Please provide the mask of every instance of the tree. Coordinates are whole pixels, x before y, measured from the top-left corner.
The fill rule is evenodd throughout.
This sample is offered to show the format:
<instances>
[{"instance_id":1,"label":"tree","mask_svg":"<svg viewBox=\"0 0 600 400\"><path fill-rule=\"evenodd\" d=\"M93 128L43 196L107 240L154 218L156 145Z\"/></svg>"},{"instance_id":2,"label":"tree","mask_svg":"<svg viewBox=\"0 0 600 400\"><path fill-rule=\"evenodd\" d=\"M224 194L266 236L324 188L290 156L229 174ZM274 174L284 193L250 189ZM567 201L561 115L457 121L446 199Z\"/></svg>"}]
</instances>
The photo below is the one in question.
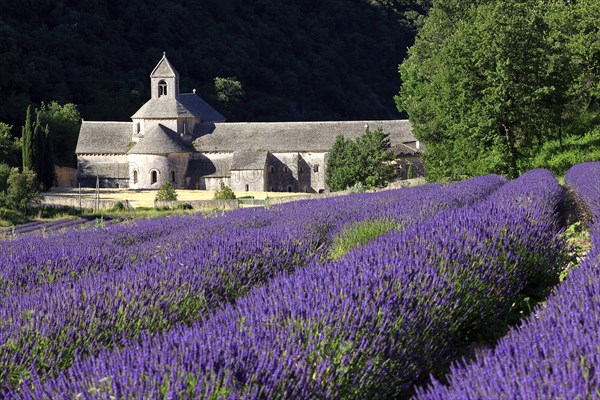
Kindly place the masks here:
<instances>
[{"instance_id":1,"label":"tree","mask_svg":"<svg viewBox=\"0 0 600 400\"><path fill-rule=\"evenodd\" d=\"M12 169L8 164L4 163L0 163L0 193L6 192L8 188L8 179L10 175Z\"/></svg>"},{"instance_id":2,"label":"tree","mask_svg":"<svg viewBox=\"0 0 600 400\"><path fill-rule=\"evenodd\" d=\"M34 124L32 118L32 110L30 104L27 108L25 121L22 130L21 145L22 143L22 164L23 168L27 168L32 169L34 161L33 156L33 136Z\"/></svg>"},{"instance_id":3,"label":"tree","mask_svg":"<svg viewBox=\"0 0 600 400\"><path fill-rule=\"evenodd\" d=\"M423 142L427 150L425 160L429 179L460 179L471 176L494 173L515 177L525 168L531 155L549 138L556 136L560 129L569 78L569 60L562 47L551 41L550 28L546 19L548 6L542 2L534 4L517 0L501 1L474 1L434 0L434 6L407 58L400 67L403 84L396 101L399 109L408 112L416 137Z\"/></svg>"},{"instance_id":4,"label":"tree","mask_svg":"<svg viewBox=\"0 0 600 400\"><path fill-rule=\"evenodd\" d=\"M75 151L79 132L81 124L81 116L75 104L69 103L62 105L58 101L53 101L49 103L42 102L39 111L42 125L47 126L49 131L49 139L50 147L53 151L50 153L57 165L72 167L76 167L76 158Z\"/></svg>"},{"instance_id":5,"label":"tree","mask_svg":"<svg viewBox=\"0 0 600 400\"><path fill-rule=\"evenodd\" d=\"M244 90L240 81L233 77L224 78L220 77L214 77L214 85L217 96L217 100L222 104L224 111L230 114L235 114L236 108L240 103L245 94Z\"/></svg>"},{"instance_id":6,"label":"tree","mask_svg":"<svg viewBox=\"0 0 600 400\"><path fill-rule=\"evenodd\" d=\"M215 200L219 200L236 199L236 196L234 192L226 185L222 184L221 189L216 191L214 194L214 198Z\"/></svg>"},{"instance_id":7,"label":"tree","mask_svg":"<svg viewBox=\"0 0 600 400\"><path fill-rule=\"evenodd\" d=\"M36 175L33 171L27 168L23 168L23 172L19 172L18 168L13 168L8 179L8 184L7 199L10 205L16 208L27 212L27 207L30 202L34 202L40 200L39 189L38 191L39 185Z\"/></svg>"},{"instance_id":8,"label":"tree","mask_svg":"<svg viewBox=\"0 0 600 400\"><path fill-rule=\"evenodd\" d=\"M390 162L394 159L394 155L390 148L390 143L388 135L384 133L382 129L377 129L372 131L367 128L364 135L360 136L356 141L357 147L359 154L359 169L360 173L358 182L362 183L368 188L383 186L394 177L394 167Z\"/></svg>"},{"instance_id":9,"label":"tree","mask_svg":"<svg viewBox=\"0 0 600 400\"><path fill-rule=\"evenodd\" d=\"M52 144L50 140L49 125L42 126L42 111L35 109L35 122L32 122L32 114L31 105L27 109L25 124L22 128L22 154L23 168L31 169L40 180L43 189L51 189L54 179L54 168Z\"/></svg>"},{"instance_id":10,"label":"tree","mask_svg":"<svg viewBox=\"0 0 600 400\"><path fill-rule=\"evenodd\" d=\"M363 135L355 140L345 138L341 135L337 136L328 155L325 173L326 183L332 191L342 190L359 183L369 188L383 186L393 178L393 167L390 162L394 159L394 155L391 151L388 135L380 129L372 131L367 128Z\"/></svg>"},{"instance_id":11,"label":"tree","mask_svg":"<svg viewBox=\"0 0 600 400\"><path fill-rule=\"evenodd\" d=\"M331 148L328 154L325 172L325 180L327 184L332 191L337 191L342 190L352 185L357 182L356 178L357 174L356 166L355 162L358 157L358 153L355 142L350 139L346 139L343 135L337 135Z\"/></svg>"},{"instance_id":12,"label":"tree","mask_svg":"<svg viewBox=\"0 0 600 400\"><path fill-rule=\"evenodd\" d=\"M164 182L160 187L155 197L155 201L176 201L177 199L177 194L174 187L171 182Z\"/></svg>"},{"instance_id":13,"label":"tree","mask_svg":"<svg viewBox=\"0 0 600 400\"><path fill-rule=\"evenodd\" d=\"M17 153L19 149L18 144L12 136L10 132L12 128L10 125L0 122L0 163L6 163L10 165L16 165L17 161Z\"/></svg>"}]
</instances>

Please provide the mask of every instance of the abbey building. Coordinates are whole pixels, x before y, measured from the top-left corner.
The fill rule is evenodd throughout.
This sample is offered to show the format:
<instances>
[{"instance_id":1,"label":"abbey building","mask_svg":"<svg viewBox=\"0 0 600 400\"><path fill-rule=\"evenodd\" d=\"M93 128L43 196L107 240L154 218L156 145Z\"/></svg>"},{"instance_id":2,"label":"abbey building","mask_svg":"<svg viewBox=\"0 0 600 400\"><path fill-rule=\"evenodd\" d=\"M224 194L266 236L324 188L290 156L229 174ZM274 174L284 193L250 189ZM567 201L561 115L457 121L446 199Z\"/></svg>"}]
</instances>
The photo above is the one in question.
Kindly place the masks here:
<instances>
[{"instance_id":1,"label":"abbey building","mask_svg":"<svg viewBox=\"0 0 600 400\"><path fill-rule=\"evenodd\" d=\"M389 135L392 148L397 153L399 173L411 162L418 167L419 145L412 133L409 120L304 122L252 123L227 123L222 115L195 93L179 93L179 73L164 55L150 75L151 97L131 118L131 122L105 122L83 121L76 150L78 165L77 177L81 186L121 187L135 189L157 189L165 182L171 182L177 188L215 190L226 185L236 192L256 191L322 192L327 190L324 175L328 152L339 133L352 139L362 135L367 127L373 130L380 128Z\"/></svg>"}]
</instances>

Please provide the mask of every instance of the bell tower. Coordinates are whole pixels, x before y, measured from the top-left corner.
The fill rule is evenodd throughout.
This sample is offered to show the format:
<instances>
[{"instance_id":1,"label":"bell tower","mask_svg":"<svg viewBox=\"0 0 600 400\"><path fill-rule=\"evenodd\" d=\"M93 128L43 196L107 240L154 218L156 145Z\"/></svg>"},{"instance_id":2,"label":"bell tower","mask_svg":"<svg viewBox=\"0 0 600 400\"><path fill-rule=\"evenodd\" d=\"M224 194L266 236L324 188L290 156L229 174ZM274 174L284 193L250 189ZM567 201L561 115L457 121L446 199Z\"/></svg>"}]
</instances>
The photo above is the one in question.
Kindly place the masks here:
<instances>
[{"instance_id":1,"label":"bell tower","mask_svg":"<svg viewBox=\"0 0 600 400\"><path fill-rule=\"evenodd\" d=\"M163 56L150 75L151 81L151 99L170 98L178 99L179 95L179 74L167 59L165 54L163 51Z\"/></svg>"}]
</instances>

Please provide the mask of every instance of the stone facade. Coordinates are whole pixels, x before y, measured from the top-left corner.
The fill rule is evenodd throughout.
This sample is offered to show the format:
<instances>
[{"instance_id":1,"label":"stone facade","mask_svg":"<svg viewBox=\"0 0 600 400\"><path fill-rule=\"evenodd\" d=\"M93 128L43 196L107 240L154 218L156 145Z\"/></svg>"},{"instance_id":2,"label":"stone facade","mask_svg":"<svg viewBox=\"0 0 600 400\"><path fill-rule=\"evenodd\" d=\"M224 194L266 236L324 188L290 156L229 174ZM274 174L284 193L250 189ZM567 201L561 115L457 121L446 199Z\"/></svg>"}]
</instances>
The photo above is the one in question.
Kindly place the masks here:
<instances>
[{"instance_id":1,"label":"stone facade","mask_svg":"<svg viewBox=\"0 0 600 400\"><path fill-rule=\"evenodd\" d=\"M151 97L132 117L132 122L103 122L83 121L76 151L78 159L77 181L83 186L124 187L135 189L158 189L164 182L170 182L177 188L217 190L226 185L236 192L265 191L322 193L328 190L324 180L328 152L338 133L353 139L363 134L366 128L375 129L381 128L388 134L394 151L398 154L398 171L406 173L408 163L420 164L418 143L414 137L407 120L385 121L348 121L261 123L226 123L225 118L195 93L179 93L179 74L164 55L150 75ZM411 169L415 176L423 170L418 166Z\"/></svg>"}]
</instances>

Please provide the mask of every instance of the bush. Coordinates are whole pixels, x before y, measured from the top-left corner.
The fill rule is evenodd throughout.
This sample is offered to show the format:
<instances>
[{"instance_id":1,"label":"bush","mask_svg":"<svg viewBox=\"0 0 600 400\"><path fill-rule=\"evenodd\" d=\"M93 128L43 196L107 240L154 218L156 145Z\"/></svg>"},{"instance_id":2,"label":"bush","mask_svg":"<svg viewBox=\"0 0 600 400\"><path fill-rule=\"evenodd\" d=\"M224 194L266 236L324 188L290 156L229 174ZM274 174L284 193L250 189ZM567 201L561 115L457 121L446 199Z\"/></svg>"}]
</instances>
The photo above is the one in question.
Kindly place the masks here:
<instances>
[{"instance_id":1,"label":"bush","mask_svg":"<svg viewBox=\"0 0 600 400\"><path fill-rule=\"evenodd\" d=\"M22 173L17 168L13 168L8 179L8 185L7 198L8 202L12 207L27 211L27 207L30 202L34 202L40 200L39 189L39 184L35 172L25 167Z\"/></svg>"},{"instance_id":2,"label":"bush","mask_svg":"<svg viewBox=\"0 0 600 400\"><path fill-rule=\"evenodd\" d=\"M122 211L126 208L125 207L122 202L117 202L111 207L110 211L116 212L117 211Z\"/></svg>"},{"instance_id":3,"label":"bush","mask_svg":"<svg viewBox=\"0 0 600 400\"><path fill-rule=\"evenodd\" d=\"M177 206L175 208L179 210L192 210L193 208L194 207L190 204L188 203L179 203L181 204L177 204Z\"/></svg>"},{"instance_id":4,"label":"bush","mask_svg":"<svg viewBox=\"0 0 600 400\"><path fill-rule=\"evenodd\" d=\"M217 200L236 199L235 193L226 185L222 185L221 189L216 191L214 195L214 199Z\"/></svg>"},{"instance_id":5,"label":"bush","mask_svg":"<svg viewBox=\"0 0 600 400\"><path fill-rule=\"evenodd\" d=\"M167 182L162 184L157 193L155 199L155 201L176 201L177 199L177 194L174 187L173 186L170 182Z\"/></svg>"}]
</instances>

